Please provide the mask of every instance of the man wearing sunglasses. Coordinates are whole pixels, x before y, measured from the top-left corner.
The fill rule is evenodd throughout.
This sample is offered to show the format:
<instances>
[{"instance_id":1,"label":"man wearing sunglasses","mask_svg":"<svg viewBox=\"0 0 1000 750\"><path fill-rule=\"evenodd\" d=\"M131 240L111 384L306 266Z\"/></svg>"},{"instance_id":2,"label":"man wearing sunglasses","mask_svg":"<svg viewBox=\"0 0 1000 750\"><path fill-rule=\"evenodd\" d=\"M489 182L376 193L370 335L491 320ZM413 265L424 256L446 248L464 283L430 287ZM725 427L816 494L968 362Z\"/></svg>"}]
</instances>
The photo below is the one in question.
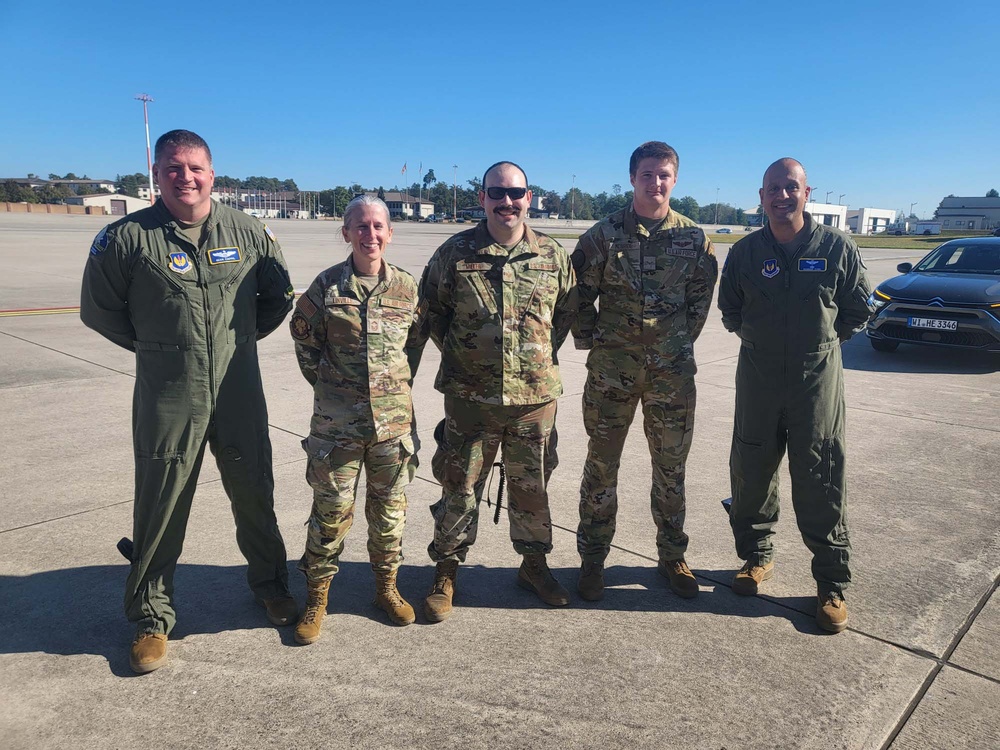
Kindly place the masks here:
<instances>
[{"instance_id":1,"label":"man wearing sunglasses","mask_svg":"<svg viewBox=\"0 0 1000 750\"><path fill-rule=\"evenodd\" d=\"M441 364L434 386L445 395L445 421L432 462L434 475L442 486L442 498L431 508L436 527L428 553L437 564L434 585L425 603L426 618L438 623L450 615L458 565L464 561L476 538L478 513L476 485L500 445L508 484L510 535L515 550L524 557L516 580L552 607L568 604L568 593L550 573L545 560L553 546L546 484L556 463L554 426L557 400L562 391L556 352L567 336L575 309L575 276L567 253L555 240L531 230L524 222L532 198L523 169L511 162L498 162L485 171L478 199L487 217L475 227L452 236L436 251L426 267L420 286L420 320L422 343L430 336L441 351Z\"/></svg>"},{"instance_id":2,"label":"man wearing sunglasses","mask_svg":"<svg viewBox=\"0 0 1000 750\"><path fill-rule=\"evenodd\" d=\"M695 404L695 363L693 346L707 318L719 269L711 242L694 222L670 209L669 199L677 178L678 157L674 149L662 142L650 141L635 149L628 166L634 193L632 204L597 223L581 237L571 258L579 280L579 314L573 327L576 348L590 350L587 362L588 375L583 398L584 425L590 439L581 488L577 547L583 562L577 588L582 598L594 602L604 596L603 568L616 529L618 473L624 444L638 404L642 404L644 427L652 459L651 510L657 530L658 570L676 594L689 599L699 594L698 583L685 561L688 538L683 529L685 516L684 471L692 436Z\"/></svg>"}]
</instances>

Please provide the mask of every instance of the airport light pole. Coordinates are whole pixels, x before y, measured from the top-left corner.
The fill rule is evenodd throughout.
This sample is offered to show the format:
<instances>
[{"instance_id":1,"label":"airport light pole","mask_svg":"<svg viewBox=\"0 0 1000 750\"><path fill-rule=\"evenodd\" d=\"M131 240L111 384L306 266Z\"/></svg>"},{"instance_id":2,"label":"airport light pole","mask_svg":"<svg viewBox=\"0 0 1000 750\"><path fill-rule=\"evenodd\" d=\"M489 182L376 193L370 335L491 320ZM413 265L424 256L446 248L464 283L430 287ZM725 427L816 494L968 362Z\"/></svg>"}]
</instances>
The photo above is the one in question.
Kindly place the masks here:
<instances>
[{"instance_id":1,"label":"airport light pole","mask_svg":"<svg viewBox=\"0 0 1000 750\"><path fill-rule=\"evenodd\" d=\"M847 194L840 194L838 198L838 205L842 205L842 198Z\"/></svg>"},{"instance_id":2,"label":"airport light pole","mask_svg":"<svg viewBox=\"0 0 1000 750\"><path fill-rule=\"evenodd\" d=\"M715 224L718 225L719 215L719 193L720 189L718 186L716 191L715 214Z\"/></svg>"},{"instance_id":3,"label":"airport light pole","mask_svg":"<svg viewBox=\"0 0 1000 750\"><path fill-rule=\"evenodd\" d=\"M831 191L827 191L826 194L825 200L824 202L828 204L829 200L829 196L832 192L832 189Z\"/></svg>"},{"instance_id":4,"label":"airport light pole","mask_svg":"<svg viewBox=\"0 0 1000 750\"><path fill-rule=\"evenodd\" d=\"M457 222L457 171L458 165L453 165L453 209L452 220Z\"/></svg>"},{"instance_id":5,"label":"airport light pole","mask_svg":"<svg viewBox=\"0 0 1000 750\"><path fill-rule=\"evenodd\" d=\"M908 218L913 215L913 206L917 205L919 203L917 202L913 202L910 204L910 208L909 213L907 217Z\"/></svg>"},{"instance_id":6,"label":"airport light pole","mask_svg":"<svg viewBox=\"0 0 1000 750\"><path fill-rule=\"evenodd\" d=\"M570 193L571 201L571 222L575 220L575 173L572 176L572 185Z\"/></svg>"},{"instance_id":7,"label":"airport light pole","mask_svg":"<svg viewBox=\"0 0 1000 750\"><path fill-rule=\"evenodd\" d=\"M147 94L143 93L133 97L137 100L142 101L143 105L145 128L147 151L147 161L150 198L150 202L152 205L155 201L152 171L152 166L147 104L155 100Z\"/></svg>"}]
</instances>

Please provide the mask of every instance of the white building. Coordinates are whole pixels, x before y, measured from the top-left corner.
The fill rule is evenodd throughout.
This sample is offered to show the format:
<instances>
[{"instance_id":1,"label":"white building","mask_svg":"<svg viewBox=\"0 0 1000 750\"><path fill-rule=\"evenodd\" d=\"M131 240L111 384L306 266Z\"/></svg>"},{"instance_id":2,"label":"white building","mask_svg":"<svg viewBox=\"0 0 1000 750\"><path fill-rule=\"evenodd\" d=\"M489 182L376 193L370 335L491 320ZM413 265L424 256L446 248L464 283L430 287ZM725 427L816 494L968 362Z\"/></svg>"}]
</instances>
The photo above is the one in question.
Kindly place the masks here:
<instances>
[{"instance_id":1,"label":"white building","mask_svg":"<svg viewBox=\"0 0 1000 750\"><path fill-rule=\"evenodd\" d=\"M391 218L405 217L424 218L434 213L434 202L423 200L412 194L398 191L384 191L384 201L389 209ZM369 192L372 197L377 197L377 193Z\"/></svg>"},{"instance_id":2,"label":"white building","mask_svg":"<svg viewBox=\"0 0 1000 750\"><path fill-rule=\"evenodd\" d=\"M103 193L97 194L72 196L65 199L65 204L88 206L98 206L103 208L106 215L123 216L150 206L149 201L119 193Z\"/></svg>"},{"instance_id":3,"label":"white building","mask_svg":"<svg viewBox=\"0 0 1000 750\"><path fill-rule=\"evenodd\" d=\"M847 206L843 205L812 202L805 203L805 211L811 214L814 220L822 224L847 231Z\"/></svg>"},{"instance_id":4,"label":"white building","mask_svg":"<svg viewBox=\"0 0 1000 750\"><path fill-rule=\"evenodd\" d=\"M150 198L150 190L148 185L142 185L137 188L138 197L147 201L148 202ZM153 194L158 198L160 194L160 190L158 186L154 186L154 190ZM215 195L213 192L213 198Z\"/></svg>"},{"instance_id":5,"label":"white building","mask_svg":"<svg viewBox=\"0 0 1000 750\"><path fill-rule=\"evenodd\" d=\"M847 211L846 225L851 232L862 234L877 234L886 231L889 225L895 222L897 211L893 209L862 208L855 210Z\"/></svg>"}]
</instances>

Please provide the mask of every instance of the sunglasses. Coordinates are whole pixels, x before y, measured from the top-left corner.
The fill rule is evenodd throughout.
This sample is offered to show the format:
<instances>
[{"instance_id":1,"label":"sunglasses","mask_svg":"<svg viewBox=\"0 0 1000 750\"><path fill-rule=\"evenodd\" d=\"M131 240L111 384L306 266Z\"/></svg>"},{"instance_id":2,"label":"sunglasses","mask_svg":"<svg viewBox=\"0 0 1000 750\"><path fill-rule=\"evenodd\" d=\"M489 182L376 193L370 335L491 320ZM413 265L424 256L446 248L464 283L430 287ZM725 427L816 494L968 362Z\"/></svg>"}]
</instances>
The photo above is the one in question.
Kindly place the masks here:
<instances>
[{"instance_id":1,"label":"sunglasses","mask_svg":"<svg viewBox=\"0 0 1000 750\"><path fill-rule=\"evenodd\" d=\"M500 187L488 187L485 191L490 199L495 200L502 200L505 194L512 200L518 200L524 197L527 192L527 188L519 187L512 187L508 188Z\"/></svg>"}]
</instances>

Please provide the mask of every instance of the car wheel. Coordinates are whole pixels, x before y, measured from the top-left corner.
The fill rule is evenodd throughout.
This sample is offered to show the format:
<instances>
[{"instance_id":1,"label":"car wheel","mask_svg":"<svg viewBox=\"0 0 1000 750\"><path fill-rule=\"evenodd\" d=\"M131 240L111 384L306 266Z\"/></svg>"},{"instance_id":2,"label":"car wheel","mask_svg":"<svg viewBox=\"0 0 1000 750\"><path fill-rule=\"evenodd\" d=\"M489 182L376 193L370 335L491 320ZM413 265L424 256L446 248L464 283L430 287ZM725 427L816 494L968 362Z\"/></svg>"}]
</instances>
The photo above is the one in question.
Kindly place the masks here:
<instances>
[{"instance_id":1,"label":"car wheel","mask_svg":"<svg viewBox=\"0 0 1000 750\"><path fill-rule=\"evenodd\" d=\"M869 338L870 344L875 351L889 353L896 351L900 342L882 339Z\"/></svg>"}]
</instances>

